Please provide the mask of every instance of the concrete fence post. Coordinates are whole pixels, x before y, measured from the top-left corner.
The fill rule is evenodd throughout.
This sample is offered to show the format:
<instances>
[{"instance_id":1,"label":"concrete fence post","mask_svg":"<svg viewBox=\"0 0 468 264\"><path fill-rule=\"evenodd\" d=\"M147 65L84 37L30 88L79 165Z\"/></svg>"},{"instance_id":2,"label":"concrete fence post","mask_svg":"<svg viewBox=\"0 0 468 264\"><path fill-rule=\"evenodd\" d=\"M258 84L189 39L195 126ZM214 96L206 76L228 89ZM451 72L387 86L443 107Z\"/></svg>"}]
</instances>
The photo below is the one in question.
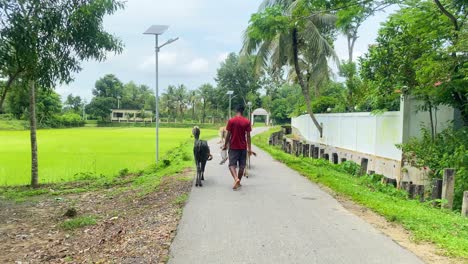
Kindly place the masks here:
<instances>
[{"instance_id":1,"label":"concrete fence post","mask_svg":"<svg viewBox=\"0 0 468 264\"><path fill-rule=\"evenodd\" d=\"M409 199L413 199L415 198L415 194L416 186L415 184L410 184L408 190L408 195Z\"/></svg>"},{"instance_id":2,"label":"concrete fence post","mask_svg":"<svg viewBox=\"0 0 468 264\"><path fill-rule=\"evenodd\" d=\"M415 195L419 197L420 202L424 202L425 200L425 186L423 185L417 185L415 191Z\"/></svg>"},{"instance_id":3,"label":"concrete fence post","mask_svg":"<svg viewBox=\"0 0 468 264\"><path fill-rule=\"evenodd\" d=\"M442 189L442 199L447 200L447 203L444 204L443 207L448 209L452 209L453 205L454 194L455 170L453 169L445 169L444 171Z\"/></svg>"},{"instance_id":4,"label":"concrete fence post","mask_svg":"<svg viewBox=\"0 0 468 264\"><path fill-rule=\"evenodd\" d=\"M463 215L461 216L468 217L468 191L465 191L463 197L462 210L461 214Z\"/></svg>"}]
</instances>

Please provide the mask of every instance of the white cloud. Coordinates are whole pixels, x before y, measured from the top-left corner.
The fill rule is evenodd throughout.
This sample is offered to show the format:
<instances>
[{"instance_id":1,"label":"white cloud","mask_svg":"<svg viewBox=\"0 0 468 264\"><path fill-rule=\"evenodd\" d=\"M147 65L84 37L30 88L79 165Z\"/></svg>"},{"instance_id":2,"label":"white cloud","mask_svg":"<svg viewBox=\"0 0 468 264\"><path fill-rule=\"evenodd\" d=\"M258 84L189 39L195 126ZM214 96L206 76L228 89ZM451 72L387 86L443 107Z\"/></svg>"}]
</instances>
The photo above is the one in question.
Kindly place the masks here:
<instances>
[{"instance_id":1,"label":"white cloud","mask_svg":"<svg viewBox=\"0 0 468 264\"><path fill-rule=\"evenodd\" d=\"M185 70L186 70L188 74L196 74L209 73L210 63L207 59L202 58L195 58L187 64L186 63Z\"/></svg>"},{"instance_id":2,"label":"white cloud","mask_svg":"<svg viewBox=\"0 0 468 264\"><path fill-rule=\"evenodd\" d=\"M216 60L218 64L219 64L225 61L229 55L229 52L226 52L222 53L217 56L217 60Z\"/></svg>"}]
</instances>

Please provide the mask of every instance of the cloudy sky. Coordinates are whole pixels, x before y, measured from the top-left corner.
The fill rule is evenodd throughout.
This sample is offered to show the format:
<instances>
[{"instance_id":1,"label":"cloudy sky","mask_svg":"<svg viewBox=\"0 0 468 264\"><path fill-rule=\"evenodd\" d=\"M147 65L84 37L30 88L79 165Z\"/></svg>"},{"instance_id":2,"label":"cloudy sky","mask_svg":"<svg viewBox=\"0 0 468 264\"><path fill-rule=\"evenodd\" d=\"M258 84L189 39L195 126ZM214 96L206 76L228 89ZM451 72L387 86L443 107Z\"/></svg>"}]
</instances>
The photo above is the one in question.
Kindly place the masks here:
<instances>
[{"instance_id":1,"label":"cloudy sky","mask_svg":"<svg viewBox=\"0 0 468 264\"><path fill-rule=\"evenodd\" d=\"M118 55L111 54L107 61L99 63L90 61L82 64L83 71L75 75L75 81L67 86L63 86L56 89L62 98L71 93L85 97L89 103L92 96L91 92L96 80L108 73L114 74L124 83L131 81L141 84L145 84L154 89L154 37L142 34L151 24L163 24L170 25L169 30L162 36L160 42L173 37L180 37L178 41L164 48L160 53L160 90L164 91L169 84L186 84L191 90L205 83L213 83L217 68L230 52L237 52L241 49L242 35L252 13L256 12L261 0L173 0L169 1L157 0L128 0L124 9L105 19L105 28L123 41L125 45L124 52ZM366 52L367 48L375 39L379 24L388 17L388 13L381 13L370 19L361 27L360 38L356 44L355 53L357 57ZM335 45L338 55L342 58L347 58L346 40L340 37Z\"/></svg>"}]
</instances>

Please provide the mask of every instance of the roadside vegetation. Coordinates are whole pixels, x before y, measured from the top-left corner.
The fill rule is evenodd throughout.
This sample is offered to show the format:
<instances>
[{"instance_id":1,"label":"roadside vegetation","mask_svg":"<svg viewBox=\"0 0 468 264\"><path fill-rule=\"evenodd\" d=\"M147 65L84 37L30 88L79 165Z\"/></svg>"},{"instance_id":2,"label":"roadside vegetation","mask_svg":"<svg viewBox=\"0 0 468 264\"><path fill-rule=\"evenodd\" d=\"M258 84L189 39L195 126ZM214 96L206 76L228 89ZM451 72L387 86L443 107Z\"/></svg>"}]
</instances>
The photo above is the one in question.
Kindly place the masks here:
<instances>
[{"instance_id":1,"label":"roadside vegetation","mask_svg":"<svg viewBox=\"0 0 468 264\"><path fill-rule=\"evenodd\" d=\"M269 136L275 131L271 130L254 137L253 143L268 152L276 159L284 163L291 168L299 172L312 181L326 186L338 194L351 198L355 202L369 208L392 222L398 223L411 232L415 241L425 241L435 243L446 255L462 258L468 260L468 219L461 217L459 213L432 207L431 202L421 203L417 200L408 200L406 193L389 186L382 184L378 175L357 177L358 165L348 162L336 165L324 160L298 157L285 153L278 147L268 145Z\"/></svg>"}]
</instances>

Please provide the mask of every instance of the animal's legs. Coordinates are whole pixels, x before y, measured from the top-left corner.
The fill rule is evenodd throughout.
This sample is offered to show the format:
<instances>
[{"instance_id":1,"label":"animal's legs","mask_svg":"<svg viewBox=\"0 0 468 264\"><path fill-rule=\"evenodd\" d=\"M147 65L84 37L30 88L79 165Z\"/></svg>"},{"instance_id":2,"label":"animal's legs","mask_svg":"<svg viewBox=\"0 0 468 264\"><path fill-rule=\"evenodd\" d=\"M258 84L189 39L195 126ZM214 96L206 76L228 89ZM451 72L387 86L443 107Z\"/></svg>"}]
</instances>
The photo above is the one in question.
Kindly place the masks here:
<instances>
[{"instance_id":1,"label":"animal's legs","mask_svg":"<svg viewBox=\"0 0 468 264\"><path fill-rule=\"evenodd\" d=\"M200 163L197 159L196 162L196 168L197 172L196 177L196 184L197 188L199 186L201 186L200 176L201 166L200 168Z\"/></svg>"},{"instance_id":2,"label":"animal's legs","mask_svg":"<svg viewBox=\"0 0 468 264\"><path fill-rule=\"evenodd\" d=\"M204 181L205 179L204 180L204 175L206 163L206 161L202 161L204 162L201 162L201 180Z\"/></svg>"}]
</instances>

